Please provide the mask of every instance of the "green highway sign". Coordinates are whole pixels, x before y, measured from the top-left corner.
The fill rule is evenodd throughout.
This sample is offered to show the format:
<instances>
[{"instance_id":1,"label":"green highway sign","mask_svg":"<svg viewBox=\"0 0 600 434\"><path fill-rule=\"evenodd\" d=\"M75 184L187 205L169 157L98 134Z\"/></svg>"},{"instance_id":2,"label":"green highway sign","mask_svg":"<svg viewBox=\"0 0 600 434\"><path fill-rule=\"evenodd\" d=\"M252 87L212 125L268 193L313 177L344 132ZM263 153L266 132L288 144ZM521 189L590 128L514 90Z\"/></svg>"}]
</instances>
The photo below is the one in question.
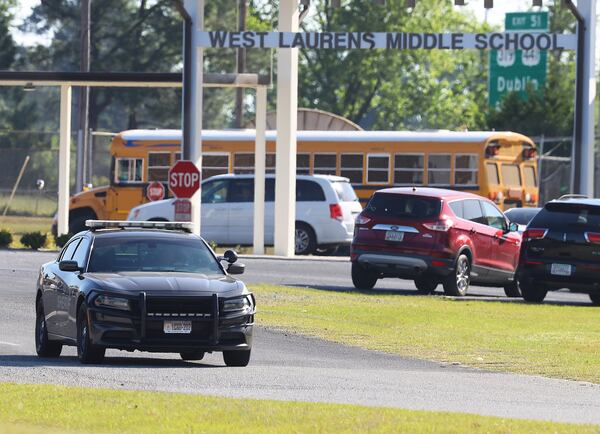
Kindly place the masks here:
<instances>
[{"instance_id":1,"label":"green highway sign","mask_svg":"<svg viewBox=\"0 0 600 434\"><path fill-rule=\"evenodd\" d=\"M529 50L494 50L490 51L489 65L488 100L491 107L497 106L505 95L514 91L518 92L525 99L527 95L526 88L531 85L535 89L539 89L546 83L547 59L547 51L533 48ZM541 32L548 32L549 22L548 12L521 12L517 13L507 13L505 19L505 32L526 32L530 33Z\"/></svg>"}]
</instances>

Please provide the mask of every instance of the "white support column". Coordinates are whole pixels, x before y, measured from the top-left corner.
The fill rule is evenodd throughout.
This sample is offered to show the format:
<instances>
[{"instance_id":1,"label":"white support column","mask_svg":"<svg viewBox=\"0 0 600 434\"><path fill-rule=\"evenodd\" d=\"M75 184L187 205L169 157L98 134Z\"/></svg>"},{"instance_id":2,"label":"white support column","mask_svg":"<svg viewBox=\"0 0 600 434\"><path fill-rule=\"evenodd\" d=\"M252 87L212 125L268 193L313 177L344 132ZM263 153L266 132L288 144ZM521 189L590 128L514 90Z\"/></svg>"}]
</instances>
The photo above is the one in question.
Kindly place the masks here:
<instances>
[{"instance_id":1,"label":"white support column","mask_svg":"<svg viewBox=\"0 0 600 434\"><path fill-rule=\"evenodd\" d=\"M296 157L297 105L298 62L298 48L279 48L277 59L277 113L276 168L274 237L275 255L288 256L294 256L295 238L295 204ZM298 32L299 13L297 0L279 0L279 32Z\"/></svg>"},{"instance_id":2,"label":"white support column","mask_svg":"<svg viewBox=\"0 0 600 434\"><path fill-rule=\"evenodd\" d=\"M203 106L203 49L198 46L198 32L202 31L204 26L204 0L185 0L185 7L193 21L192 50L192 75L191 118L192 123L191 134L192 151L190 158L200 171L202 166L202 139L201 141ZM191 215L192 229L193 233L200 234L201 206L201 193L199 190L191 199L192 208Z\"/></svg>"},{"instance_id":3,"label":"white support column","mask_svg":"<svg viewBox=\"0 0 600 434\"><path fill-rule=\"evenodd\" d=\"M256 90L255 111L256 136L255 149L255 174L254 189L253 252L256 255L261 255L265 253L264 244L264 226L265 204L265 189L266 139L265 135L266 125L267 95L267 90L265 86L258 86Z\"/></svg>"},{"instance_id":4,"label":"white support column","mask_svg":"<svg viewBox=\"0 0 600 434\"><path fill-rule=\"evenodd\" d=\"M67 85L60 85L60 133L58 175L59 173L58 192L57 235L67 234L69 231L69 207L70 185L70 156L71 134L71 109L72 93L71 86Z\"/></svg>"},{"instance_id":5,"label":"white support column","mask_svg":"<svg viewBox=\"0 0 600 434\"><path fill-rule=\"evenodd\" d=\"M595 121L594 110L596 91L595 65L596 23L596 0L578 0L577 6L586 23L585 46L585 53L586 51L584 70L583 104L582 116L581 159L580 193L592 197L594 194L594 179L595 175L594 170L595 163L594 152L594 127Z\"/></svg>"}]
</instances>

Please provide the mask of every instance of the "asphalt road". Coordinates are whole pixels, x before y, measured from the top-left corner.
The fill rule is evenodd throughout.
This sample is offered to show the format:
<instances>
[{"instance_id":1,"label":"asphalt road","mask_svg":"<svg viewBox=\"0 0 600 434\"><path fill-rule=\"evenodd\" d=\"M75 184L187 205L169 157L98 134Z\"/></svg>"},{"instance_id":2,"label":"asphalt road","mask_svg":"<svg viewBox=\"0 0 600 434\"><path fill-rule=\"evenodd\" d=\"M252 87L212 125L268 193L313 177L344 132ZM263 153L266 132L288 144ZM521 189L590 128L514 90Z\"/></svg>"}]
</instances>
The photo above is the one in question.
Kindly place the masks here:
<instances>
[{"instance_id":1,"label":"asphalt road","mask_svg":"<svg viewBox=\"0 0 600 434\"><path fill-rule=\"evenodd\" d=\"M600 424L600 385L530 376L486 372L460 366L404 358L336 344L270 329L257 328L251 364L246 368L225 368L219 353L208 355L202 362L183 362L175 355L169 355L108 351L105 364L97 366L82 366L76 361L74 348L67 348L61 358L52 361L38 359L35 355L33 338L34 314L34 284L38 267L41 263L54 258L54 254L26 252L0 251L0 377L0 381L46 383L122 389L160 390L226 396L360 404L364 405L461 412L522 418ZM248 283L266 282L296 285L317 285L326 290L349 290L348 264L334 261L281 261L243 258L248 267L245 279ZM410 293L412 285L399 281L388 281L381 286L386 290L394 290L401 294ZM475 289L481 299L501 299L497 290ZM578 304L582 302L577 295L559 293L557 302Z\"/></svg>"}]
</instances>

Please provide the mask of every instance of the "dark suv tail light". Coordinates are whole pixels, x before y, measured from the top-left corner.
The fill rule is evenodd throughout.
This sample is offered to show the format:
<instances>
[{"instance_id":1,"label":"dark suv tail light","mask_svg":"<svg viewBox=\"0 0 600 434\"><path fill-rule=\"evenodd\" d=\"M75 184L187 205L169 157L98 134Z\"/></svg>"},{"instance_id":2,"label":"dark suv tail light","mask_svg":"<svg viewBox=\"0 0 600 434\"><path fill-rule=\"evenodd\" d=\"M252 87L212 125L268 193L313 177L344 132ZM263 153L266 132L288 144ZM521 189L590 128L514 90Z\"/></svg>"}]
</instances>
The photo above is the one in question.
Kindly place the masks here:
<instances>
[{"instance_id":1,"label":"dark suv tail light","mask_svg":"<svg viewBox=\"0 0 600 434\"><path fill-rule=\"evenodd\" d=\"M600 233L588 232L587 231L584 235L587 242L589 243L593 243L600 244Z\"/></svg>"},{"instance_id":2,"label":"dark suv tail light","mask_svg":"<svg viewBox=\"0 0 600 434\"><path fill-rule=\"evenodd\" d=\"M532 229L526 229L523 234L523 240L539 239L543 239L546 235L548 231L548 229L531 228Z\"/></svg>"},{"instance_id":3,"label":"dark suv tail light","mask_svg":"<svg viewBox=\"0 0 600 434\"><path fill-rule=\"evenodd\" d=\"M435 231L447 232L453 225L453 221L449 219L445 219L434 223L423 223L423 226L428 229Z\"/></svg>"},{"instance_id":4,"label":"dark suv tail light","mask_svg":"<svg viewBox=\"0 0 600 434\"><path fill-rule=\"evenodd\" d=\"M332 204L328 207L330 207L330 217L337 220L342 221L343 219L343 215L341 206L338 204Z\"/></svg>"}]
</instances>

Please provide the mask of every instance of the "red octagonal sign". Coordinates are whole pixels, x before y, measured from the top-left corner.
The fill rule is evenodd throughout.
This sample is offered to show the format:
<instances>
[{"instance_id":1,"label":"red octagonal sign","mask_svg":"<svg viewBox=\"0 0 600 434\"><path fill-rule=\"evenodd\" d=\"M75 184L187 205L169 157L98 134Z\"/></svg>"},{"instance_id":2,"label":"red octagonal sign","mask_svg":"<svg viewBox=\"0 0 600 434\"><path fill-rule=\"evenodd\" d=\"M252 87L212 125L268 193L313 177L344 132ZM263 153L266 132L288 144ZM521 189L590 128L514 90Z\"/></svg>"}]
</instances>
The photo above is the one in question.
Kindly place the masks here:
<instances>
[{"instance_id":1,"label":"red octagonal sign","mask_svg":"<svg viewBox=\"0 0 600 434\"><path fill-rule=\"evenodd\" d=\"M168 178L169 182L169 188L175 197L180 199L185 198L191 198L196 192L200 188L201 180L200 172L192 161L186 160L177 161L169 170Z\"/></svg>"},{"instance_id":2,"label":"red octagonal sign","mask_svg":"<svg viewBox=\"0 0 600 434\"><path fill-rule=\"evenodd\" d=\"M158 201L164 199L165 193L165 189L162 183L157 181L153 181L147 186L146 193L147 198L151 201Z\"/></svg>"}]
</instances>

